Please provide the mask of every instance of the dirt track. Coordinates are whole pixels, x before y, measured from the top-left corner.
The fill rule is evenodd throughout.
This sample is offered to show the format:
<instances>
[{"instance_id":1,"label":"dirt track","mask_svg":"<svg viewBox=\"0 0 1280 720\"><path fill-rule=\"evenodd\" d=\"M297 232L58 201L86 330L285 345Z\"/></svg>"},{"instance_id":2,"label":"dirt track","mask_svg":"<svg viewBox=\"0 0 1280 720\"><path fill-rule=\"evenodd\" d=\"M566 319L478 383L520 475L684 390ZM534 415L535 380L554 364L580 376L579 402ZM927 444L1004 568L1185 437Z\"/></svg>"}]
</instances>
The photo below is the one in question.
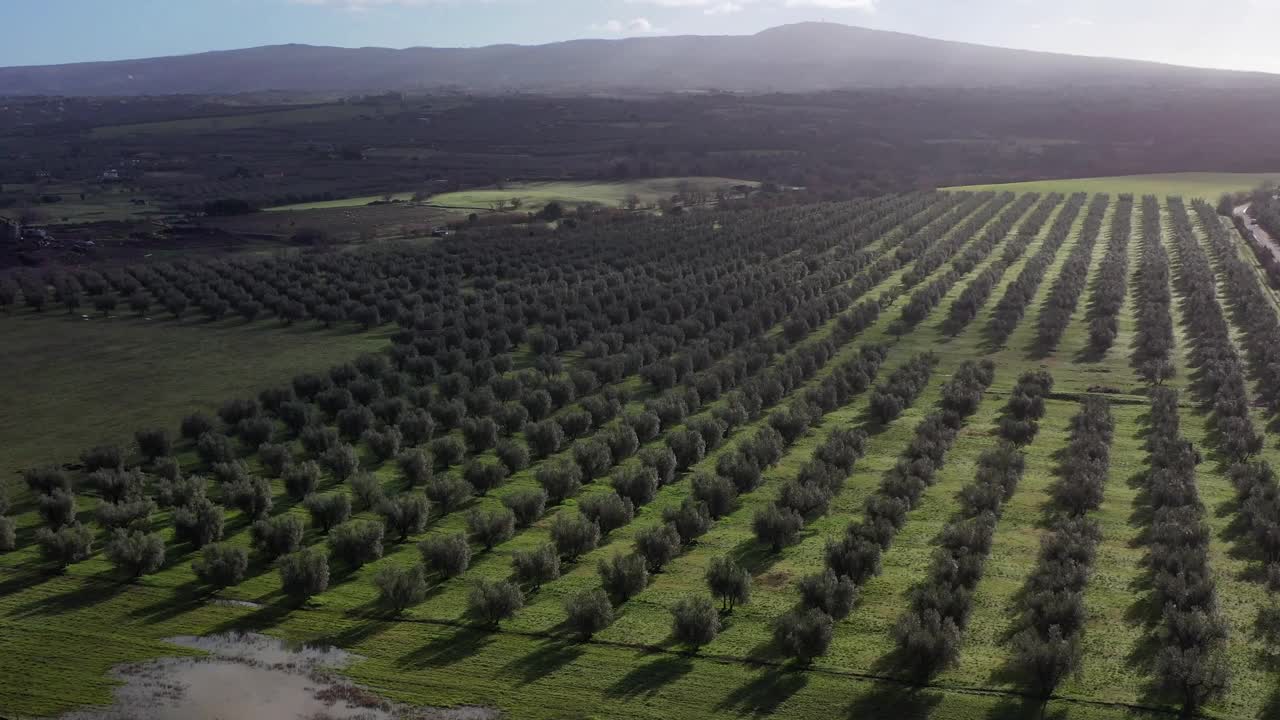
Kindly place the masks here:
<instances>
[{"instance_id":1,"label":"dirt track","mask_svg":"<svg viewBox=\"0 0 1280 720\"><path fill-rule=\"evenodd\" d=\"M1280 261L1280 243L1265 230L1258 225L1248 214L1250 204L1245 204L1234 208L1234 214L1242 219L1246 226L1253 234L1256 241L1267 247L1276 258Z\"/></svg>"}]
</instances>

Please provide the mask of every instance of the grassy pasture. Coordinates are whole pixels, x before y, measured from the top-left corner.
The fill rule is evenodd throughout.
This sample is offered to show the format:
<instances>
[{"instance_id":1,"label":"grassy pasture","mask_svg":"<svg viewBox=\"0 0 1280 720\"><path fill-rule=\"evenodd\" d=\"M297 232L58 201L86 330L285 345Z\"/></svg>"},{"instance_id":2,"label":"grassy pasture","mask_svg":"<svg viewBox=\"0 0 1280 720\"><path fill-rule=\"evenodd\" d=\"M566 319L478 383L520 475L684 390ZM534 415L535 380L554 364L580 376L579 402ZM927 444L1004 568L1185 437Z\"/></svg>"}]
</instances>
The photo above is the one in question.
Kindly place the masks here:
<instances>
[{"instance_id":1,"label":"grassy pasture","mask_svg":"<svg viewBox=\"0 0 1280 720\"><path fill-rule=\"evenodd\" d=\"M1280 181L1280 173L1181 173L1035 181L1014 183L978 185L946 188L952 190L979 191L986 190L1022 192L1078 192L1118 194L1129 193L1139 196L1151 194L1161 197L1179 195L1189 200L1198 197L1213 201L1224 193L1250 190L1267 181Z\"/></svg>"},{"instance_id":2,"label":"grassy pasture","mask_svg":"<svg viewBox=\"0 0 1280 720\"><path fill-rule=\"evenodd\" d=\"M469 211L488 211L496 203L518 198L522 201L522 210L536 211L551 201L559 201L569 206L587 203L596 203L615 207L632 194L638 195L642 203L652 203L675 194L682 182L688 182L691 187L710 192L718 187L743 184L755 186L755 182L725 178L703 177L666 178L613 182L542 182L512 183L503 188L486 188L434 195L425 203L432 206ZM382 195L356 197L267 208L271 211L294 211L357 207L384 199ZM414 196L412 191L391 194L393 199L407 202Z\"/></svg>"},{"instance_id":3,"label":"grassy pasture","mask_svg":"<svg viewBox=\"0 0 1280 720\"><path fill-rule=\"evenodd\" d=\"M342 121L377 113L373 107L361 105L327 104L314 106L183 119L96 127L90 131L90 137L97 139L116 139L130 136L252 129L281 127L309 123Z\"/></svg>"},{"instance_id":4,"label":"grassy pasture","mask_svg":"<svg viewBox=\"0 0 1280 720\"><path fill-rule=\"evenodd\" d=\"M1120 313L1120 333L1110 353L1096 362L1079 359L1088 339L1084 296L1055 353L1041 358L1030 349L1040 308L1076 241L1084 213L1057 254L1018 328L1002 348L989 347L982 331L1004 291L1043 243L1044 231L1006 273L976 319L958 337L947 337L938 326L971 277L985 269L1002 246L954 287L916 331L896 341L887 331L910 295L899 297L874 325L842 349L844 358L868 341L894 345L880 379L916 352L933 350L942 360L928 388L910 409L875 436L828 514L806 527L797 543L772 556L759 550L751 533L751 515L796 473L829 431L862 423L869 402L866 394L832 413L793 445L754 493L622 607L618 620L592 643L569 643L558 636L564 596L596 584L595 561L627 549L636 531L653 523L690 493L688 476L668 487L627 526L529 599L524 610L495 633L461 623L468 582L507 576L511 553L543 542L551 515L489 553L477 553L471 569L395 620L377 611L371 578L380 565L415 562L413 544L388 547L387 557L356 572L336 574L330 589L304 610L285 604L275 572L255 564L247 581L224 596L260 604L249 608L212 604L196 593L186 548L173 545L167 569L125 588L100 556L73 566L64 577L30 576L31 548L0 556L0 679L0 708L20 714L52 714L79 703L105 703L113 686L103 673L118 662L177 652L161 638L249 627L291 639L338 643L365 658L350 670L356 681L397 699L429 705L494 705L519 718L822 718L931 718L935 720L1125 720L1169 717L1137 708L1152 704L1141 659L1149 638L1140 613L1144 597L1141 504L1132 478L1143 469L1141 386L1127 363L1136 323L1132 296ZM1085 600L1089 613L1083 669L1045 709L1017 694L1006 672L1010 650L1004 636L1018 607L1018 592L1035 563L1047 491L1077 403L1071 397L1101 383L1115 387L1116 436L1105 503L1096 516L1105 533ZM1027 472L1001 519L957 664L924 689L899 684L886 658L894 646L889 631L925 570L939 530L957 510L956 492L971 481L978 456L994 442L993 424L1019 373L1041 367L1053 373L1056 391L1028 457ZM997 361L996 382L949 452L946 465L884 557L884 572L864 587L852 615L837 623L831 652L807 670L781 664L768 650L768 623L796 602L795 580L821 568L824 542L862 512L862 503L940 397L940 387L962 361L984 355ZM1257 611L1270 602L1261 586L1249 579L1252 562L1230 534L1232 488L1215 463L1205 462L1197 476L1213 534L1211 563L1231 633L1232 692L1208 711L1215 718L1273 718L1278 684L1250 630ZM721 635L695 656L676 651L669 638L671 602L703 589L703 572L711 557L738 554L754 576L752 602L731 614ZM244 349L204 359L205 368L239 378L245 352L257 363L265 328L173 327L186 333L241 334ZM189 404L171 408L158 402L119 424L127 430L152 421L172 426ZM1175 302L1178 377L1170 384L1185 389L1191 375L1180 313ZM1206 418L1187 402L1181 419L1188 438L1203 446ZM40 420L0 427L0 443L20 441ZM0 369L9 378L31 373L29 356ZM359 352L346 345L314 360L317 367ZM232 542L248 544L245 522L231 513ZM438 521L429 532L461 530L460 512ZM1094 274L1105 250L1106 222L1089 267ZM534 486L528 469L510 478L508 488ZM278 511L300 513L276 483ZM141 385L136 372L115 381L131 393ZM899 283L899 272L868 293L871 298ZM210 387L216 399L234 396L236 387ZM72 357L59 370L82 372L86 364ZM1274 465L1280 454L1272 437L1265 455ZM84 398L75 407L87 413L99 399ZM18 323L59 322L52 318L19 317ZM24 533L38 523L29 513L21 518ZM390 484L396 471L386 466L377 472ZM498 499L489 496L474 506L495 507ZM697 467L714 469L716 453ZM36 661L49 672L27 672ZM76 355L78 344L55 355Z\"/></svg>"}]
</instances>

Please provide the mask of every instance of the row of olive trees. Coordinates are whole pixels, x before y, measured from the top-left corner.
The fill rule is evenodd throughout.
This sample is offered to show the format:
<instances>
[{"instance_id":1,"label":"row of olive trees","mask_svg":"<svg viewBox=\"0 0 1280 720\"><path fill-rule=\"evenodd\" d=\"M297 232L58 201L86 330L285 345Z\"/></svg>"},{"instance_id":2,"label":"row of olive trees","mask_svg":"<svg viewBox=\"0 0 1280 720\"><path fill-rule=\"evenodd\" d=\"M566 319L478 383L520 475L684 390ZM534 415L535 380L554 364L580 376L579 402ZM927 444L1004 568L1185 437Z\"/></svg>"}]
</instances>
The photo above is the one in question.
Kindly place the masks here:
<instances>
[{"instance_id":1,"label":"row of olive trees","mask_svg":"<svg viewBox=\"0 0 1280 720\"><path fill-rule=\"evenodd\" d=\"M948 310L948 314L941 327L948 335L955 336L965 329L976 316L1008 269L1022 257L1027 249L1040 233L1055 209L1062 203L1063 195L1052 193L1042 198L1022 221L1015 235L1006 244L1000 256L969 282Z\"/></svg>"},{"instance_id":2,"label":"row of olive trees","mask_svg":"<svg viewBox=\"0 0 1280 720\"><path fill-rule=\"evenodd\" d=\"M1141 222L1142 250L1136 277L1137 325L1131 364L1143 380L1150 384L1159 384L1173 377L1175 370L1171 357L1174 341L1171 305L1170 275L1167 254L1163 246L1161 213L1157 199L1153 196L1145 196L1142 203Z\"/></svg>"},{"instance_id":3,"label":"row of olive trees","mask_svg":"<svg viewBox=\"0 0 1280 720\"><path fill-rule=\"evenodd\" d=\"M1100 234L1104 214L1109 203L1109 195L1098 194L1094 196L1089 208L1078 240L1060 269L1059 274L1041 307L1037 327L1036 348L1046 355L1054 350L1070 322L1087 283L1094 247Z\"/></svg>"},{"instance_id":4,"label":"row of olive trees","mask_svg":"<svg viewBox=\"0 0 1280 720\"><path fill-rule=\"evenodd\" d=\"M1133 195L1123 193L1118 199L1113 215L1107 243L1107 248L1093 282L1086 316L1089 323L1089 352L1099 357L1106 353L1113 344L1118 332L1118 316L1127 294L1129 261L1129 248L1132 225Z\"/></svg>"},{"instance_id":5,"label":"row of olive trees","mask_svg":"<svg viewBox=\"0 0 1280 720\"><path fill-rule=\"evenodd\" d=\"M988 338L993 345L1003 345L1020 322L1060 249L1065 242L1087 198L1086 193L1076 193L1070 196L1054 221L1036 253L1028 259L1016 278L1006 287L1005 292L997 304L985 329Z\"/></svg>"},{"instance_id":6,"label":"row of olive trees","mask_svg":"<svg viewBox=\"0 0 1280 720\"><path fill-rule=\"evenodd\" d=\"M959 651L962 633L968 622L975 588L982 575L1003 505L1013 494L1025 470L1025 457L1019 446L1030 442L1045 411L1044 399L1052 389L1052 378L1042 371L1023 374L1005 406L1003 415L997 427L1002 442L980 455L975 480L959 492L960 513L942 529L926 579L913 588L910 597L910 606L900 617L893 632L903 665L917 678L928 678L955 660Z\"/></svg>"}]
</instances>

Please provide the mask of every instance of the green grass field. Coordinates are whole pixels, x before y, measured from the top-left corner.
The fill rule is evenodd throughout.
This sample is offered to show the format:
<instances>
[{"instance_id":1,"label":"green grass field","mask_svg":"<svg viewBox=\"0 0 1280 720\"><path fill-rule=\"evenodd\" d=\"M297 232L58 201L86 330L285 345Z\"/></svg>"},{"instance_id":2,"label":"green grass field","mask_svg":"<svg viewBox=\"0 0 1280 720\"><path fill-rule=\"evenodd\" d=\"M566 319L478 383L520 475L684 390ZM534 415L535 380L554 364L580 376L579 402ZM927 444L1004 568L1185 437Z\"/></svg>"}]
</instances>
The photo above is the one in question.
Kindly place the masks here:
<instances>
[{"instance_id":1,"label":"green grass field","mask_svg":"<svg viewBox=\"0 0 1280 720\"><path fill-rule=\"evenodd\" d=\"M240 318L213 323L127 316L86 320L52 311L40 315L27 311L0 318L0 333L6 350L0 356L4 400L14 411L0 414L0 481L12 482L20 469L53 462L75 461L80 451L98 443L129 441L134 430L155 422L168 427L194 408L214 409L225 399L283 382L306 370L321 370L386 344L386 335L318 330L311 323L287 328L268 320L246 325Z\"/></svg>"},{"instance_id":2,"label":"green grass field","mask_svg":"<svg viewBox=\"0 0 1280 720\"><path fill-rule=\"evenodd\" d=\"M645 205L675 194L683 183L710 192L719 187L744 184L754 186L759 183L725 178L703 177L684 178L666 178L613 182L546 182L512 183L503 188L478 189L435 195L427 200L427 205L470 211L489 211L498 202L508 203L517 197L521 202L521 210L536 211L552 201L559 201L569 207L591 202L615 208L630 195L635 194ZM297 211L362 206L385 198L381 195L272 207L269 211ZM410 201L414 193L410 191L391 194L394 200Z\"/></svg>"},{"instance_id":3,"label":"green grass field","mask_svg":"<svg viewBox=\"0 0 1280 720\"><path fill-rule=\"evenodd\" d=\"M256 128L269 128L320 122L334 122L377 113L375 108L363 105L329 104L315 106L204 117L188 118L176 120L93 127L89 135L95 139L118 138L136 135L145 135L234 130Z\"/></svg>"},{"instance_id":4,"label":"green grass field","mask_svg":"<svg viewBox=\"0 0 1280 720\"><path fill-rule=\"evenodd\" d=\"M1280 173L1172 173L1166 174L1123 176L1095 178L1048 180L1014 183L966 186L947 188L953 190L977 191L988 190L1022 192L1079 192L1116 194L1129 193L1139 196L1151 194L1161 197L1179 195L1189 199L1198 197L1215 202L1222 194L1250 190L1265 182L1280 182Z\"/></svg>"},{"instance_id":5,"label":"green grass field","mask_svg":"<svg viewBox=\"0 0 1280 720\"><path fill-rule=\"evenodd\" d=\"M797 543L772 556L757 546L750 527L754 511L774 497L833 429L860 424L869 404L867 393L824 417L766 475L765 483L626 604L615 623L588 643L568 642L560 634L565 596L598 584L595 562L628 548L632 537L690 494L688 476L661 490L656 500L558 579L528 598L525 608L497 631L475 629L462 618L468 584L480 578L506 578L512 553L544 542L551 515L487 553L477 553L468 572L435 588L427 600L393 620L378 610L371 578L381 565L414 563L418 554L411 543L388 548L387 557L352 573L336 575L329 589L302 610L283 602L277 575L261 563L227 597L258 603L258 608L214 604L197 592L188 554L173 553L165 570L127 586L118 582L101 556L73 566L62 577L36 574L30 546L0 557L0 707L19 715L50 715L83 703L106 703L114 686L104 673L117 663L176 652L162 638L246 627L294 640L335 643L363 657L349 672L356 681L392 698L427 705L488 704L519 718L813 718L931 718L937 720L1123 720L1171 717L1153 710L1141 658L1150 636L1138 612L1149 589L1143 585L1141 500L1131 481L1146 457L1139 431L1146 400L1128 359L1136 324L1132 296L1120 313L1120 335L1105 358L1080 360L1088 338L1083 298L1055 353L1039 358L1031 349L1040 308L1083 226L1082 212L1017 328L1003 348L989 348L982 331L997 301L1045 239L1046 229L1008 270L977 318L954 339L938 329L948 307L1003 246L956 285L917 330L896 341L887 331L910 295L903 295L805 386L817 383L830 367L868 342L887 341L893 348L879 379L917 352L934 351L941 361L925 393L903 415L876 434L828 513L806 527ZM1019 694L1007 672L1010 653L1005 637L1036 556L1057 453L1066 444L1076 396L1099 384L1113 386L1117 426L1105 502L1095 515L1103 530L1096 568L1084 597L1088 611L1083 668L1045 708ZM1019 373L1049 369L1056 383L1039 435L1027 449L1027 471L1001 518L957 664L926 687L905 686L887 661L894 646L889 630L906 604L905 595L922 578L939 531L958 510L957 492L973 478L977 457L995 442L992 426ZM996 381L948 455L946 465L883 558L883 573L864 586L852 615L837 623L831 652L806 669L783 663L767 649L770 622L796 602L795 580L821 568L824 543L862 513L862 504L940 397L940 387L962 361L986 356L997 362ZM1205 462L1196 475L1212 530L1211 563L1229 633L1233 690L1207 710L1212 718L1275 718L1280 684L1252 627L1257 610L1273 602L1250 576L1254 564L1231 534L1233 486L1214 463ZM669 607L677 598L702 591L704 568L714 556L739 555L754 575L752 601L732 613L719 637L696 654L681 653L671 644ZM257 363L267 336L282 332L255 327L179 328L182 337L209 331L236 348L218 356L194 352L215 397L234 396L248 357ZM67 453L84 443L30 440L28 427L46 427L47 419L29 418L0 427L0 444L33 443L27 454ZM69 327L65 348L45 359L60 364L45 382L55 388L92 365ZM303 333L276 350L282 366L303 356L319 365L359 350L317 333L323 358L292 345ZM129 356L99 386L121 396L144 391L136 365L155 345ZM187 404L155 398L120 424L174 423ZM1178 375L1171 385L1185 389L1190 374L1180 312L1175 305ZM64 413L90 413L103 399L62 387ZM1186 402L1182 422L1186 437L1203 446L1206 418ZM3 377L30 376L36 355L13 358ZM35 346L45 318L17 318ZM461 512L438 520L430 532L461 530ZM232 512L233 543L248 544L245 521ZM536 484L527 469L509 479L503 491ZM1094 273L1105 251L1105 222L1089 268ZM277 509L300 513L276 483ZM900 271L869 292L871 298L899 283ZM19 518L23 534L39 523L30 513ZM1280 463L1273 437L1263 457ZM694 469L714 469L717 453L712 453ZM762 421L736 429L734 437L744 437ZM495 507L499 500L488 496L474 506ZM373 339L345 336L355 345L373 344ZM383 467L378 474L390 483L396 471ZM156 527L171 527L163 513Z\"/></svg>"}]
</instances>

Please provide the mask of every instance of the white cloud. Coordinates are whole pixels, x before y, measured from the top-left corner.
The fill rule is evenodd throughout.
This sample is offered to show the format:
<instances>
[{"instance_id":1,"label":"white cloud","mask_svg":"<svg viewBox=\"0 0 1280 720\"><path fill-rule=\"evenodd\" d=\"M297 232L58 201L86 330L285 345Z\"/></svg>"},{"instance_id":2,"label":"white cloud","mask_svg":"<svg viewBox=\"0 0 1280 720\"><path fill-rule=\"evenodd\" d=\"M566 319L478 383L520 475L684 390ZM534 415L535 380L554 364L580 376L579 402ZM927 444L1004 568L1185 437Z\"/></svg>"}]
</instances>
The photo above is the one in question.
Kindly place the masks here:
<instances>
[{"instance_id":1,"label":"white cloud","mask_svg":"<svg viewBox=\"0 0 1280 720\"><path fill-rule=\"evenodd\" d=\"M708 7L704 10L704 14L709 15L724 15L739 12L744 9L744 5L739 2L728 1L715 4Z\"/></svg>"},{"instance_id":2,"label":"white cloud","mask_svg":"<svg viewBox=\"0 0 1280 720\"><path fill-rule=\"evenodd\" d=\"M793 8L798 7L809 7L827 9L854 9L869 12L875 12L878 0L785 0L784 6Z\"/></svg>"},{"instance_id":3,"label":"white cloud","mask_svg":"<svg viewBox=\"0 0 1280 720\"><path fill-rule=\"evenodd\" d=\"M590 26L592 30L617 35L630 35L651 34L665 32L660 28L656 27L646 17L637 17L628 20L612 19Z\"/></svg>"},{"instance_id":4,"label":"white cloud","mask_svg":"<svg viewBox=\"0 0 1280 720\"><path fill-rule=\"evenodd\" d=\"M792 8L807 7L825 9L851 9L872 12L876 10L878 0L625 0L631 4L645 4L663 8L684 9L694 8L701 9L706 15L718 15L734 13L744 10L749 4L764 4Z\"/></svg>"}]
</instances>

